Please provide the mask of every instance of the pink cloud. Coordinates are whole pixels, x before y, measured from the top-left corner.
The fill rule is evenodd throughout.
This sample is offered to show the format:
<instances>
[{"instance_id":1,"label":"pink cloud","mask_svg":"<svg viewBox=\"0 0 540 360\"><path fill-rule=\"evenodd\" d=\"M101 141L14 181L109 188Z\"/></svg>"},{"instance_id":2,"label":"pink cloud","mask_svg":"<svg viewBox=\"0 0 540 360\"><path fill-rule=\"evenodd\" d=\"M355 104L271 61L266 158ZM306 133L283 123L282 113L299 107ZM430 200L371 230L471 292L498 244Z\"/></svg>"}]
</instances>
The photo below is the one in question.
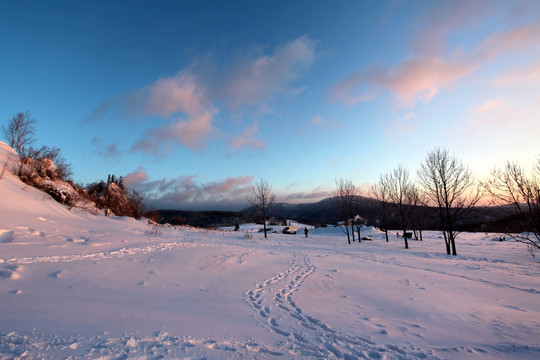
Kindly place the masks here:
<instances>
[{"instance_id":1,"label":"pink cloud","mask_svg":"<svg viewBox=\"0 0 540 360\"><path fill-rule=\"evenodd\" d=\"M411 107L420 102L428 103L442 91L451 87L458 81L472 74L483 66L498 58L533 47L539 50L540 40L540 22L517 26L509 30L490 34L480 41L468 52L458 48L449 52L444 49L445 41L452 32L467 24L479 22L485 14L480 10L490 7L482 2L468 2L460 1L453 4L447 13L441 10L428 22L428 26L421 31L412 46L414 53L391 66L379 66L361 70L349 76L331 88L330 98L348 105L353 105L359 102L372 100L371 94L375 94L377 89L384 89L395 95L397 107Z\"/></svg>"},{"instance_id":2,"label":"pink cloud","mask_svg":"<svg viewBox=\"0 0 540 360\"><path fill-rule=\"evenodd\" d=\"M148 176L146 172L142 169L141 169L134 172L128 174L123 177L124 180L124 184L129 188L134 188L148 180Z\"/></svg>"},{"instance_id":3,"label":"pink cloud","mask_svg":"<svg viewBox=\"0 0 540 360\"><path fill-rule=\"evenodd\" d=\"M144 193L148 202L152 207L159 208L190 208L194 207L209 209L213 207L218 208L241 208L247 206L246 197L250 191L253 179L253 176L245 176L231 177L218 181L203 183L197 182L197 175L183 176L170 179L163 178L158 180L150 180L144 170L138 170L125 176L124 179L126 185Z\"/></svg>"},{"instance_id":4,"label":"pink cloud","mask_svg":"<svg viewBox=\"0 0 540 360\"><path fill-rule=\"evenodd\" d=\"M186 71L178 73L175 77L161 79L152 85L141 90L135 96L140 99L144 112L151 115L157 115L163 117L176 116L180 118L166 126L155 127L147 130L142 139L135 143L131 150L136 150L158 154L161 149L176 143L182 144L193 150L202 148L207 138L214 130L213 121L216 111L210 104L201 85L197 81L194 75Z\"/></svg>"},{"instance_id":5,"label":"pink cloud","mask_svg":"<svg viewBox=\"0 0 540 360\"><path fill-rule=\"evenodd\" d=\"M258 124L254 124L249 127L245 129L242 133L235 137L230 138L228 142L232 149L237 150L248 148L255 149L261 151L263 151L265 147L265 143L257 140L254 137L255 133L257 133L258 129Z\"/></svg>"},{"instance_id":6,"label":"pink cloud","mask_svg":"<svg viewBox=\"0 0 540 360\"><path fill-rule=\"evenodd\" d=\"M443 88L451 87L456 81L477 69L478 65L476 61L456 50L447 60L441 57L419 55L408 57L392 67L380 67L356 73L352 75L332 88L331 93L331 99L341 101L347 105L354 105L362 101L371 101L376 97L373 88L382 88L391 92L395 95L398 107L410 107L419 102L429 103ZM367 88L362 95L354 95L354 91L358 88Z\"/></svg>"},{"instance_id":7,"label":"pink cloud","mask_svg":"<svg viewBox=\"0 0 540 360\"><path fill-rule=\"evenodd\" d=\"M145 97L144 109L148 114L166 117L179 113L184 113L191 117L197 117L200 113L205 112L208 105L208 101L205 96L202 86L196 80L195 76L186 71L182 71L175 76L176 77L160 79L148 88Z\"/></svg>"},{"instance_id":8,"label":"pink cloud","mask_svg":"<svg viewBox=\"0 0 540 360\"><path fill-rule=\"evenodd\" d=\"M504 99L498 98L500 99L490 99L485 102L482 104L477 106L474 110L475 113L484 113L500 107L504 105Z\"/></svg>"},{"instance_id":9,"label":"pink cloud","mask_svg":"<svg viewBox=\"0 0 540 360\"><path fill-rule=\"evenodd\" d=\"M540 82L540 62L536 62L527 66L520 67L512 70L501 76L493 80L493 85L500 87L516 86L531 85L538 85Z\"/></svg>"},{"instance_id":10,"label":"pink cloud","mask_svg":"<svg viewBox=\"0 0 540 360\"><path fill-rule=\"evenodd\" d=\"M409 107L418 102L429 102L439 93L441 89L452 85L460 78L473 72L477 68L476 62L457 54L449 60L445 60L439 57L429 57L417 56L406 59L387 71L383 72L370 74L371 80L376 84L393 92L397 98L399 107Z\"/></svg>"},{"instance_id":11,"label":"pink cloud","mask_svg":"<svg viewBox=\"0 0 540 360\"><path fill-rule=\"evenodd\" d=\"M489 60L504 54L527 49L533 46L537 49L539 49L540 41L540 21L527 25L515 28L506 32L499 32L492 34L483 40L478 46L476 55L483 57Z\"/></svg>"}]
</instances>

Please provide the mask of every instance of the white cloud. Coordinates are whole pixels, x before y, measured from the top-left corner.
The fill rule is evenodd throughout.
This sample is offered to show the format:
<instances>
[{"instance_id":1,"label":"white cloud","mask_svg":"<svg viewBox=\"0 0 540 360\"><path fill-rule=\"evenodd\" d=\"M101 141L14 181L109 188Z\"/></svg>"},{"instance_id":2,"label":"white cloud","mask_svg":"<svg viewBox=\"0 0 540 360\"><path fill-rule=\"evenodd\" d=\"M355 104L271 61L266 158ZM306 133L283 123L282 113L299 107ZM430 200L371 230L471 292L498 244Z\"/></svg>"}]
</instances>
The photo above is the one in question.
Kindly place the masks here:
<instances>
[{"instance_id":1,"label":"white cloud","mask_svg":"<svg viewBox=\"0 0 540 360\"><path fill-rule=\"evenodd\" d=\"M291 193L284 197L284 201L293 203L302 202L316 202L331 196L333 195L334 190L330 190L324 186L320 186L310 191L303 191Z\"/></svg>"},{"instance_id":2,"label":"white cloud","mask_svg":"<svg viewBox=\"0 0 540 360\"><path fill-rule=\"evenodd\" d=\"M108 145L105 145L101 139L97 137L94 137L91 141L91 142L94 146L95 147L94 152L98 153L101 156L109 158L120 156L120 151L117 143L112 143Z\"/></svg>"},{"instance_id":3,"label":"white cloud","mask_svg":"<svg viewBox=\"0 0 540 360\"><path fill-rule=\"evenodd\" d=\"M253 176L245 176L231 177L218 181L204 183L198 182L196 175L182 176L170 179L164 178L157 180L151 180L145 170L141 168L129 174L124 177L124 182L129 188L133 188L145 194L146 199L150 206L155 208L180 209L204 209L208 210L212 208L219 209L239 209L247 206L246 197L249 193L252 185Z\"/></svg>"},{"instance_id":4,"label":"white cloud","mask_svg":"<svg viewBox=\"0 0 540 360\"><path fill-rule=\"evenodd\" d=\"M316 43L307 36L303 36L281 46L277 48L273 54L243 59L229 74L226 82L224 96L233 108L245 106L263 106L277 94L289 90L295 96L300 89L290 89L290 84L300 76L314 61Z\"/></svg>"},{"instance_id":5,"label":"white cloud","mask_svg":"<svg viewBox=\"0 0 540 360\"><path fill-rule=\"evenodd\" d=\"M253 108L268 111L268 102L280 95L290 99L304 91L305 87L294 87L293 84L312 63L315 56L315 42L305 35L277 47L272 53L246 56L236 61L229 67L218 68L207 58L194 62L171 77L165 77L126 96L120 96L104 102L92 112L90 119L95 119L120 107L125 109L124 113L140 116L142 114L158 117L157 125L147 130L141 138L132 146L132 150L150 153L157 155L168 151L175 145L183 145L192 150L198 150L204 148L209 137L220 132L215 126L215 116L222 111L222 118L234 118L242 120L242 116L236 116L235 112ZM264 149L264 142L255 140L252 136L258 129L248 124L241 135L231 137L227 144L235 150L249 148Z\"/></svg>"}]
</instances>

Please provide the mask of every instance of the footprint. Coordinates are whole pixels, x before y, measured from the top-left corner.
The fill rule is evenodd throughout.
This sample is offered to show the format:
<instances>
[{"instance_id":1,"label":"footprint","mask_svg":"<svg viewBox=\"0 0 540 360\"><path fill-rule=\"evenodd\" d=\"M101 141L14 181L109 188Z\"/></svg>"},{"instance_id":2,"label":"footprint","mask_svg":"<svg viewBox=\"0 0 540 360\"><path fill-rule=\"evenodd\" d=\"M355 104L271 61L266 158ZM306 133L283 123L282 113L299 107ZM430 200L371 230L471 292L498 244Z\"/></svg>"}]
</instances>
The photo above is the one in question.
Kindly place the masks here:
<instances>
[{"instance_id":1,"label":"footprint","mask_svg":"<svg viewBox=\"0 0 540 360\"><path fill-rule=\"evenodd\" d=\"M277 321L273 318L270 318L269 322L272 326L279 327L279 325Z\"/></svg>"},{"instance_id":2,"label":"footprint","mask_svg":"<svg viewBox=\"0 0 540 360\"><path fill-rule=\"evenodd\" d=\"M0 278L7 278L14 279L18 279L21 277L19 273L17 273L17 270L21 268L15 265L11 265L13 266L6 266L5 269L7 270L0 270Z\"/></svg>"},{"instance_id":3,"label":"footprint","mask_svg":"<svg viewBox=\"0 0 540 360\"><path fill-rule=\"evenodd\" d=\"M67 243L68 242L75 243L83 245L87 245L87 244L90 239L85 237L79 237L73 238L70 237L66 238Z\"/></svg>"},{"instance_id":4,"label":"footprint","mask_svg":"<svg viewBox=\"0 0 540 360\"><path fill-rule=\"evenodd\" d=\"M54 272L50 274L49 273L49 277L54 278L59 278L63 277L64 273L62 270L59 270Z\"/></svg>"},{"instance_id":5,"label":"footprint","mask_svg":"<svg viewBox=\"0 0 540 360\"><path fill-rule=\"evenodd\" d=\"M0 243L9 243L13 241L15 237L14 231L0 229Z\"/></svg>"}]
</instances>

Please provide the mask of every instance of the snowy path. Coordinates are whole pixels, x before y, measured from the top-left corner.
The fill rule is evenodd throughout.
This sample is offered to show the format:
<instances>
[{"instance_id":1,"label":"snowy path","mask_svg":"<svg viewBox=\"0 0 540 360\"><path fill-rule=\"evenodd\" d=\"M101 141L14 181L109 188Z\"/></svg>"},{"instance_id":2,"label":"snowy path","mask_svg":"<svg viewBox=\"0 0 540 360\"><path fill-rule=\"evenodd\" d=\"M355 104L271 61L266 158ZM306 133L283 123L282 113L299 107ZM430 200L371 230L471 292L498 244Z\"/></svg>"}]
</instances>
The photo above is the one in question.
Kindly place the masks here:
<instances>
[{"instance_id":1,"label":"snowy path","mask_svg":"<svg viewBox=\"0 0 540 360\"><path fill-rule=\"evenodd\" d=\"M331 328L320 320L306 313L293 298L294 293L299 289L306 279L316 271L316 267L312 265L309 256L303 253L295 252L287 269L256 285L254 289L247 291L245 295L247 301L255 311L259 323L274 332L284 337L282 348L287 350L287 354L278 352L274 355L289 355L316 358L356 359L361 358L371 359L392 358L406 359L411 358L435 358L431 352L425 353L415 348L404 349L389 345L380 346L365 337L351 336Z\"/></svg>"},{"instance_id":2,"label":"snowy path","mask_svg":"<svg viewBox=\"0 0 540 360\"><path fill-rule=\"evenodd\" d=\"M152 245L137 247L125 247L118 249L93 253L88 253L64 255L39 256L16 258L0 258L0 264L4 263L9 265L14 264L18 265L40 263L47 262L51 263L56 262L60 263L87 260L94 260L92 261L130 256L141 254L147 254L159 251L165 251L177 248L211 246L213 245L204 244L177 242L168 242L166 243L160 243Z\"/></svg>"}]
</instances>

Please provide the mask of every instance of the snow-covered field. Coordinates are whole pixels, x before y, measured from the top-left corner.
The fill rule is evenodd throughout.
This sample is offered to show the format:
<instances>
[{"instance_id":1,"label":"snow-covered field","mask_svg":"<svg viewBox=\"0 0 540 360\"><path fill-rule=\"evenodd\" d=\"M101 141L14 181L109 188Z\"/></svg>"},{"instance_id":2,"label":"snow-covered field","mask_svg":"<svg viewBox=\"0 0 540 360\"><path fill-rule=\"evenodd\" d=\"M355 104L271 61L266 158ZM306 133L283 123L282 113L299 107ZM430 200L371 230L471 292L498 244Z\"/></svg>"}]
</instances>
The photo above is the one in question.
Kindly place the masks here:
<instances>
[{"instance_id":1,"label":"snow-covered field","mask_svg":"<svg viewBox=\"0 0 540 360\"><path fill-rule=\"evenodd\" d=\"M457 240L458 257L446 256L443 241L435 231L427 233L423 242L411 241L409 250L405 250L402 241L394 236L386 244L383 233L371 228L363 233L373 240L349 245L339 228L310 229L308 239L300 230L298 235L270 234L268 240L251 225L243 225L240 232L163 227L160 235L152 235L146 222L127 218L96 216L69 210L5 172L0 182L0 359L24 358L157 359L293 358L398 359L438 358L463 359L540 359L540 263L531 257L523 244L495 241L498 235L463 233ZM0 167L9 150L4 147L0 149Z\"/></svg>"}]
</instances>

